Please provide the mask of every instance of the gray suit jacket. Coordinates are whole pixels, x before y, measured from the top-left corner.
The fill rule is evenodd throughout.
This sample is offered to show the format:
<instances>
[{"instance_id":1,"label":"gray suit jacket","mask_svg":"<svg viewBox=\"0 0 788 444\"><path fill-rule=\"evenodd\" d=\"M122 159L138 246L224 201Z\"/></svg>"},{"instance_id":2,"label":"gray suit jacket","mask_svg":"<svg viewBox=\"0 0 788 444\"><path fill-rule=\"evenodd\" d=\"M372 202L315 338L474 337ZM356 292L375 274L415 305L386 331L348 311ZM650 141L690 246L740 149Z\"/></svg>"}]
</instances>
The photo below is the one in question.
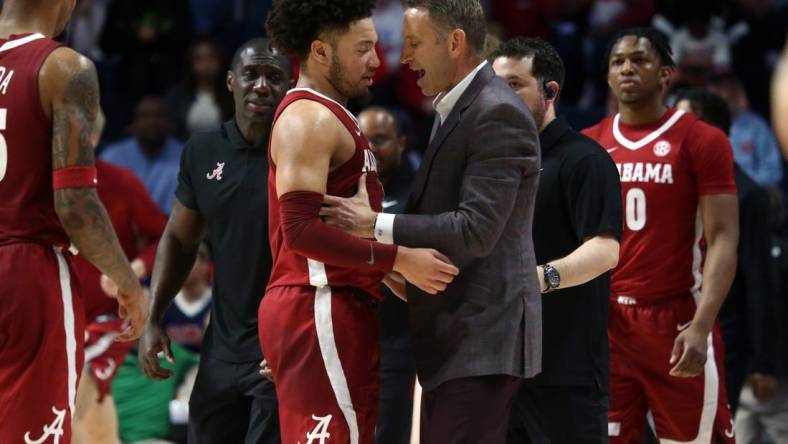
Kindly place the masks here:
<instances>
[{"instance_id":1,"label":"gray suit jacket","mask_svg":"<svg viewBox=\"0 0 788 444\"><path fill-rule=\"evenodd\" d=\"M443 252L460 268L460 274L442 294L430 295L409 284L408 293L412 336L419 379L425 390L430 390L451 379L496 374L531 377L541 370L541 304L531 229L540 165L538 132L531 114L520 98L486 65L478 73L433 137L414 182L405 214L397 215L394 221L394 243L410 247L431 247Z\"/></svg>"}]
</instances>

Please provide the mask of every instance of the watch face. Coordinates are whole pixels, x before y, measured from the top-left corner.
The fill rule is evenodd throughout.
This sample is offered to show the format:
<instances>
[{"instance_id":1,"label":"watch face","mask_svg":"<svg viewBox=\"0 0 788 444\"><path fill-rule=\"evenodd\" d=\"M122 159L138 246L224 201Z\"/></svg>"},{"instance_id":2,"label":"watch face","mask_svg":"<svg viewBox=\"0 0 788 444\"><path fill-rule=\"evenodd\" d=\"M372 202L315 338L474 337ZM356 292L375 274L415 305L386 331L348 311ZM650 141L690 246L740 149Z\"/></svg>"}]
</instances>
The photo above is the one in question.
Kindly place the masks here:
<instances>
[{"instance_id":1,"label":"watch face","mask_svg":"<svg viewBox=\"0 0 788 444\"><path fill-rule=\"evenodd\" d=\"M560 282L560 276L554 268L550 267L549 269L545 270L545 274L550 287L555 288L559 286Z\"/></svg>"}]
</instances>

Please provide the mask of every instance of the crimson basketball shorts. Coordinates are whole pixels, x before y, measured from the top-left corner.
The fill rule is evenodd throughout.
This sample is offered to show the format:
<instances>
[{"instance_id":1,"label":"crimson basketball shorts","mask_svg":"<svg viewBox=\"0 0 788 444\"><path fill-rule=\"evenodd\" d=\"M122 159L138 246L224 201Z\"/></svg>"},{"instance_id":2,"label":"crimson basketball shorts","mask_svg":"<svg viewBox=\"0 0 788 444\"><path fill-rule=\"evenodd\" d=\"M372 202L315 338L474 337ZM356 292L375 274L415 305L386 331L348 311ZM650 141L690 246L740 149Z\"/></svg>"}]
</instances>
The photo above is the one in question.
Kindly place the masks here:
<instances>
[{"instance_id":1,"label":"crimson basketball shorts","mask_svg":"<svg viewBox=\"0 0 788 444\"><path fill-rule=\"evenodd\" d=\"M84 310L75 275L63 253L59 249L35 244L20 243L0 247L0 443L69 443L71 439L71 423L80 371L83 361Z\"/></svg>"},{"instance_id":2,"label":"crimson basketball shorts","mask_svg":"<svg viewBox=\"0 0 788 444\"><path fill-rule=\"evenodd\" d=\"M97 317L86 326L85 333L85 365L91 377L96 383L98 390L98 402L102 402L105 396L111 393L111 384L117 373L118 369L134 342L116 342L115 338L125 329L126 323L122 320L113 315L103 315Z\"/></svg>"},{"instance_id":3,"label":"crimson basketball shorts","mask_svg":"<svg viewBox=\"0 0 788 444\"><path fill-rule=\"evenodd\" d=\"M262 351L272 370L279 406L281 437L283 443L362 444L373 444L379 397L379 355L377 306L370 297L355 289L304 286L300 287L277 287L268 290L260 305L258 316Z\"/></svg>"},{"instance_id":4,"label":"crimson basketball shorts","mask_svg":"<svg viewBox=\"0 0 788 444\"><path fill-rule=\"evenodd\" d=\"M708 338L707 359L703 372L694 378L673 377L668 373L673 366L669 362L675 339L681 331L687 328L695 313L697 302L690 296L653 304L646 303L627 296L618 296L611 299L608 329L610 348L610 405L608 432L611 444L643 443L646 425L650 424L662 444L723 442L735 443L733 423L729 409L724 379L722 338L717 324Z\"/></svg>"}]
</instances>

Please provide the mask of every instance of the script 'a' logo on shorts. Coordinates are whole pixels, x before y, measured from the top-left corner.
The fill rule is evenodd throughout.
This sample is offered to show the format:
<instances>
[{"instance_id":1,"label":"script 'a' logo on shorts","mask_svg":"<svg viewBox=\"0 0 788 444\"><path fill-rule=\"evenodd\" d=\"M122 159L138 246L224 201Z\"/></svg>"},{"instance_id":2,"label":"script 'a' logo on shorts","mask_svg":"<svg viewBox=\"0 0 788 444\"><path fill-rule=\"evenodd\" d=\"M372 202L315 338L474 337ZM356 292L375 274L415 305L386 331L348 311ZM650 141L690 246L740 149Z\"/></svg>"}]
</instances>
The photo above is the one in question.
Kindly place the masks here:
<instances>
[{"instance_id":1,"label":"script 'a' logo on shorts","mask_svg":"<svg viewBox=\"0 0 788 444\"><path fill-rule=\"evenodd\" d=\"M330 415L319 417L313 414L312 419L318 422L314 429L306 435L307 440L305 444L326 444L327 440L331 436L328 431L328 427L333 415Z\"/></svg>"},{"instance_id":2,"label":"script 'a' logo on shorts","mask_svg":"<svg viewBox=\"0 0 788 444\"><path fill-rule=\"evenodd\" d=\"M206 178L209 180L215 180L219 181L222 180L223 169L225 164L224 162L217 162L217 167L210 173L206 173Z\"/></svg>"},{"instance_id":3,"label":"script 'a' logo on shorts","mask_svg":"<svg viewBox=\"0 0 788 444\"><path fill-rule=\"evenodd\" d=\"M63 427L66 411L65 409L61 410L53 406L51 411L55 414L55 418L52 423L43 427L42 435L36 439L31 438L31 432L27 431L24 436L25 444L43 444L48 441L48 438L52 437L52 444L59 444L61 438L64 434L64 430Z\"/></svg>"},{"instance_id":4,"label":"script 'a' logo on shorts","mask_svg":"<svg viewBox=\"0 0 788 444\"><path fill-rule=\"evenodd\" d=\"M725 428L724 433L727 438L734 438L735 434L735 428L733 419L730 419L730 429L726 429Z\"/></svg>"},{"instance_id":5,"label":"script 'a' logo on shorts","mask_svg":"<svg viewBox=\"0 0 788 444\"><path fill-rule=\"evenodd\" d=\"M665 157L670 153L672 146L667 140L662 140L655 143L653 149L654 154L659 157Z\"/></svg>"}]
</instances>

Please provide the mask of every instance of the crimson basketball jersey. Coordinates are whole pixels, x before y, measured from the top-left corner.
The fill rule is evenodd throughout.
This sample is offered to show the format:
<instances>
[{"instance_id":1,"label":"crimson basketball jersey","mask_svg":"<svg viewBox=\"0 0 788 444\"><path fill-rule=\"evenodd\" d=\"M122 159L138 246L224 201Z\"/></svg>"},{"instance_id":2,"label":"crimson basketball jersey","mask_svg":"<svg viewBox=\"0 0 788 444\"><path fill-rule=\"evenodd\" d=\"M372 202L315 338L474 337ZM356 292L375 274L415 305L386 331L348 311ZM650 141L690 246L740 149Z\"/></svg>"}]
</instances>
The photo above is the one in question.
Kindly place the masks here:
<instances>
[{"instance_id":1,"label":"crimson basketball jersey","mask_svg":"<svg viewBox=\"0 0 788 444\"><path fill-rule=\"evenodd\" d=\"M669 108L662 118L653 123L633 126L621 124L619 114L609 117L583 132L599 143L612 157L620 173L624 222L620 245L620 259L611 276L611 294L653 300L693 294L700 288L702 257L700 246L703 230L698 206L700 196L714 194L736 194L731 146L724 132L699 120L696 115Z\"/></svg>"},{"instance_id":2,"label":"crimson basketball jersey","mask_svg":"<svg viewBox=\"0 0 788 444\"><path fill-rule=\"evenodd\" d=\"M0 246L21 242L27 242L68 247L69 240L54 210L52 179L52 124L42 108L39 92L39 71L47 56L61 44L38 34L12 36L8 40L0 39Z\"/></svg>"},{"instance_id":3,"label":"crimson basketball jersey","mask_svg":"<svg viewBox=\"0 0 788 444\"><path fill-rule=\"evenodd\" d=\"M358 288L378 298L383 298L379 287L384 275L380 272L363 271L356 269L335 266L304 257L288 249L284 244L280 216L280 206L276 188L276 168L269 154L269 175L268 182L269 204L269 233L272 253L274 261L268 287L309 285L317 287L329 286ZM382 212L383 189L378 177L375 157L369 148L369 142L362 133L355 117L341 104L313 90L304 88L296 88L289 91L277 109L273 125L289 105L298 100L311 100L322 104L331 110L352 136L355 143L355 152L352 158L329 174L327 181L327 194L342 197L351 197L357 192L359 176L366 172L366 183L371 208L377 212Z\"/></svg>"}]
</instances>

